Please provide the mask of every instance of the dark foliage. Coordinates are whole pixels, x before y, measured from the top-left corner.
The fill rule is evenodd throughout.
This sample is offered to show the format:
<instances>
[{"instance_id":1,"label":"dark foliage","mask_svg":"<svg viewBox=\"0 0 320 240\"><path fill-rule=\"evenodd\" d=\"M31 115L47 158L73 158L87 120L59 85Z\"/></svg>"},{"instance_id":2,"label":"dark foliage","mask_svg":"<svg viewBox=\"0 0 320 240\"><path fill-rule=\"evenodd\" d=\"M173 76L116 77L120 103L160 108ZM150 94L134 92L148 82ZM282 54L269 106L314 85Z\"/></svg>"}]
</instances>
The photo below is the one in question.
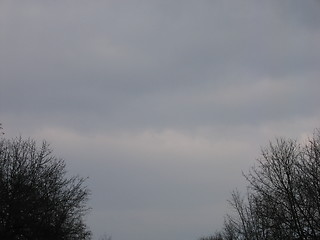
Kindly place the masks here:
<instances>
[{"instance_id":1,"label":"dark foliage","mask_svg":"<svg viewBox=\"0 0 320 240\"><path fill-rule=\"evenodd\" d=\"M87 188L83 186L84 179L79 177L67 177L65 167L64 161L53 156L51 151L47 143L43 142L41 147L37 147L35 141L29 139L25 140L19 138L11 140L3 139L0 140L0 239L43 240L60 240L90 239L90 232L85 225L83 218L87 211L86 202L89 194Z\"/></svg>"}]
</instances>

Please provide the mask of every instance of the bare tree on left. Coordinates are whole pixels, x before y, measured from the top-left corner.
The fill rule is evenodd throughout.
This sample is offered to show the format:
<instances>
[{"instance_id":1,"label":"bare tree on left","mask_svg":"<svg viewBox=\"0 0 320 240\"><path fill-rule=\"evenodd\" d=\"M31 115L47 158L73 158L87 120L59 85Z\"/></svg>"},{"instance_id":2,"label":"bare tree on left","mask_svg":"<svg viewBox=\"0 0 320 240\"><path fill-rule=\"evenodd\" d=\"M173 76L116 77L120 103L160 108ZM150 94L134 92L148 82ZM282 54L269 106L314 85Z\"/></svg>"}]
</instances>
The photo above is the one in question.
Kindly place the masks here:
<instances>
[{"instance_id":1,"label":"bare tree on left","mask_svg":"<svg viewBox=\"0 0 320 240\"><path fill-rule=\"evenodd\" d=\"M64 161L54 156L48 144L44 141L39 147L34 140L30 139L23 140L21 137L9 140L4 138L0 138L0 239L43 240L79 240L91 239L91 233L85 223L84 218L88 211L87 203L89 191L84 184L85 179L78 176L72 177L68 177Z\"/></svg>"}]
</instances>

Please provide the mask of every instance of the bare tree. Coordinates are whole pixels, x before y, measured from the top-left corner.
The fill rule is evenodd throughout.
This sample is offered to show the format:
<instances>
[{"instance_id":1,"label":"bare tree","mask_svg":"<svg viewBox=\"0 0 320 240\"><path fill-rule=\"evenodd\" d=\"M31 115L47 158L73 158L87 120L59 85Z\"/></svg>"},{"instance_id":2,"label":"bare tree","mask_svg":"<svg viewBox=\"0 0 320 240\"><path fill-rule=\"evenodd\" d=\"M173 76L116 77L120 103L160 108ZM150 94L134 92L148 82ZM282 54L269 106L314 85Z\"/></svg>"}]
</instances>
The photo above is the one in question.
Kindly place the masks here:
<instances>
[{"instance_id":1,"label":"bare tree","mask_svg":"<svg viewBox=\"0 0 320 240\"><path fill-rule=\"evenodd\" d=\"M199 240L223 240L223 238L222 233L218 232L215 233L215 234L211 236L205 237L200 238Z\"/></svg>"},{"instance_id":2,"label":"bare tree","mask_svg":"<svg viewBox=\"0 0 320 240\"><path fill-rule=\"evenodd\" d=\"M298 203L296 198L299 193L297 187L297 175L298 171L297 164L301 158L301 147L295 141L282 139L278 139L275 144L270 143L269 147L264 149L262 152L262 158L258 160L258 165L251 170L246 176L254 196L260 199L259 204L257 207L257 213L259 217L266 225L265 227L274 235L283 239L305 239L305 233L298 214Z\"/></svg>"},{"instance_id":3,"label":"bare tree","mask_svg":"<svg viewBox=\"0 0 320 240\"><path fill-rule=\"evenodd\" d=\"M270 143L269 146L262 150L262 157L257 160L257 164L244 176L249 183L247 193L244 197L237 191L233 192L230 202L231 206L235 209L235 214L227 216L222 233L223 239L235 240L267 240L271 239L304 240L320 240L320 132L317 130L307 144L302 145L293 140L287 139L277 139L275 143Z\"/></svg>"},{"instance_id":4,"label":"bare tree","mask_svg":"<svg viewBox=\"0 0 320 240\"><path fill-rule=\"evenodd\" d=\"M89 239L91 235L83 219L88 210L86 206L86 202L88 198L89 191L84 185L85 179L77 176L71 177L66 177L65 162L53 156L48 144L44 141L41 146L37 147L35 141L28 139L17 138L12 140L0 139L0 239L21 239L48 240L53 239L57 240L62 239L66 240Z\"/></svg>"}]
</instances>

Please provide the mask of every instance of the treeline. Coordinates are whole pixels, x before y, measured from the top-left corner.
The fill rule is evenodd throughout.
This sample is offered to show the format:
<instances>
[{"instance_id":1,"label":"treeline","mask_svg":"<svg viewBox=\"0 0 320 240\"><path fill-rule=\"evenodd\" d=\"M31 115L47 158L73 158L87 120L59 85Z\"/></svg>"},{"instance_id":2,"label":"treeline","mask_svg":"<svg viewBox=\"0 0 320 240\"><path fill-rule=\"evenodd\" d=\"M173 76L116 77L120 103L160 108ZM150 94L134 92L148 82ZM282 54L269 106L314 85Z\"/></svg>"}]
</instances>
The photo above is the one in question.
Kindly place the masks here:
<instances>
[{"instance_id":1,"label":"treeline","mask_svg":"<svg viewBox=\"0 0 320 240\"><path fill-rule=\"evenodd\" d=\"M235 214L226 216L223 228L211 236L201 238L201 240L273 240L277 239L282 240L320 240L320 131L316 130L312 138L308 139L307 143L302 143L289 139L279 139L262 150L262 156L257 160L257 164L251 168L249 172L244 175L248 183L246 194L238 191L234 191L229 201L231 206L235 210Z\"/></svg>"}]
</instances>

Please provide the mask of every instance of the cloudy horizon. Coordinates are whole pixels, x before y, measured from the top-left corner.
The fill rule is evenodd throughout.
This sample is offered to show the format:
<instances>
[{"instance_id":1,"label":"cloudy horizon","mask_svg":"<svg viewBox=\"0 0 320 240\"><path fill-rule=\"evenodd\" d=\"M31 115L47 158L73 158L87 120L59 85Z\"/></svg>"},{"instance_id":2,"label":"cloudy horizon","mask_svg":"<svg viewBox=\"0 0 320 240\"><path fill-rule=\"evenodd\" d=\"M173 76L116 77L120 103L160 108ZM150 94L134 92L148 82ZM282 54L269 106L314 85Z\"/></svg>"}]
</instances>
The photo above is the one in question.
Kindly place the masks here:
<instances>
[{"instance_id":1,"label":"cloudy horizon","mask_svg":"<svg viewBox=\"0 0 320 240\"><path fill-rule=\"evenodd\" d=\"M70 173L89 177L87 183L92 194L88 204L92 209L86 220L96 239L104 234L111 235L113 240L170 240L194 240L214 232L222 226L225 214L230 210L227 201L233 189L246 187L241 171L246 172L259 156L261 148L277 137L287 137L303 141L319 127L320 51L320 2L315 0L305 1L204 1L161 1L157 0L117 1L84 0L56 1L14 1L5 0L0 3L0 120L7 138L18 136L35 138L39 142L44 139L51 143L55 155L65 159Z\"/></svg>"}]
</instances>

